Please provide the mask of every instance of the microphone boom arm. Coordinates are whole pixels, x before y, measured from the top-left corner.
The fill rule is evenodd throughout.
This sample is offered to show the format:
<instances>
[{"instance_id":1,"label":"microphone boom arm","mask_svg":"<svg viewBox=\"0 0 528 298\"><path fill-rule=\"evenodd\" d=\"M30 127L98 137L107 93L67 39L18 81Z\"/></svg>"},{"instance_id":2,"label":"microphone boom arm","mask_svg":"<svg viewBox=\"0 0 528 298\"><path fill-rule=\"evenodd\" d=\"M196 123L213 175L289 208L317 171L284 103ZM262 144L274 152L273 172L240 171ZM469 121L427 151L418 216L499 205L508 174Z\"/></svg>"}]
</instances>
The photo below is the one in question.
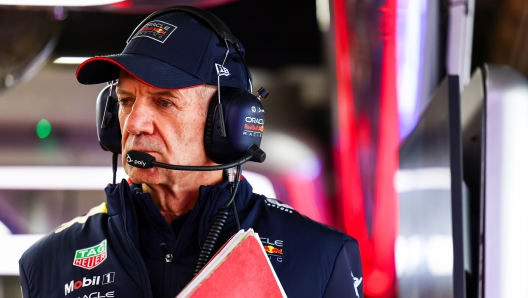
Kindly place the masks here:
<instances>
[{"instance_id":1,"label":"microphone boom arm","mask_svg":"<svg viewBox=\"0 0 528 298\"><path fill-rule=\"evenodd\" d=\"M194 171L213 171L226 169L238 166L248 161L263 162L267 155L256 145L252 145L248 150L246 155L240 159L231 163L213 166L191 166L175 165L158 162L156 161L154 156L144 152L133 150L128 151L126 158L127 163L132 166L145 169L154 167L154 166L171 170Z\"/></svg>"},{"instance_id":2,"label":"microphone boom arm","mask_svg":"<svg viewBox=\"0 0 528 298\"><path fill-rule=\"evenodd\" d=\"M174 165L153 161L152 166L168 169L174 170L193 171L210 171L221 170L231 168L242 164L252 159L253 155L248 155L232 163L214 166L188 166Z\"/></svg>"}]
</instances>

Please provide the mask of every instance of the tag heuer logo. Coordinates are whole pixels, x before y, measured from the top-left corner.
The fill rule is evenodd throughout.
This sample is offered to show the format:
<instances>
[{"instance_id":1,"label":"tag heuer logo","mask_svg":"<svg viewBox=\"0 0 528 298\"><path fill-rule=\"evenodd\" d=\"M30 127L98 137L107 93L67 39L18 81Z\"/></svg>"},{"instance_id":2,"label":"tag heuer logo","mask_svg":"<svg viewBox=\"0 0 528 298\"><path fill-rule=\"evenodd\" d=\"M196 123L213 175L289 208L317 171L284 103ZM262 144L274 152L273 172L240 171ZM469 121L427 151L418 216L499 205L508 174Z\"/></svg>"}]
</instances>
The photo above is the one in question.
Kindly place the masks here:
<instances>
[{"instance_id":1,"label":"tag heuer logo","mask_svg":"<svg viewBox=\"0 0 528 298\"><path fill-rule=\"evenodd\" d=\"M92 247L81 249L76 251L74 260L73 265L84 268L89 270L95 268L104 261L107 257L107 240L105 239L99 244Z\"/></svg>"}]
</instances>

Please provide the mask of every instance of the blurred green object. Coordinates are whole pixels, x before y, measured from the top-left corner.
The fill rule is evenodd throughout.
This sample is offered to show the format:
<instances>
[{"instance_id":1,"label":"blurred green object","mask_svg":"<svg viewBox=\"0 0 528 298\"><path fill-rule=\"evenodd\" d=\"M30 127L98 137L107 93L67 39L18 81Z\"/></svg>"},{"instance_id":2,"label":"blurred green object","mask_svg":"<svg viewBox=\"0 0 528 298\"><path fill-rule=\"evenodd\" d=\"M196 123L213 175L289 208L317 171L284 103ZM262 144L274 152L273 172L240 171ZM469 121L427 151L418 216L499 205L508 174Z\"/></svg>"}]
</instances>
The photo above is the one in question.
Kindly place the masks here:
<instances>
[{"instance_id":1,"label":"blurred green object","mask_svg":"<svg viewBox=\"0 0 528 298\"><path fill-rule=\"evenodd\" d=\"M51 131L51 125L49 121L45 119L43 119L39 121L37 125L36 130L38 137L42 139L48 137Z\"/></svg>"}]
</instances>

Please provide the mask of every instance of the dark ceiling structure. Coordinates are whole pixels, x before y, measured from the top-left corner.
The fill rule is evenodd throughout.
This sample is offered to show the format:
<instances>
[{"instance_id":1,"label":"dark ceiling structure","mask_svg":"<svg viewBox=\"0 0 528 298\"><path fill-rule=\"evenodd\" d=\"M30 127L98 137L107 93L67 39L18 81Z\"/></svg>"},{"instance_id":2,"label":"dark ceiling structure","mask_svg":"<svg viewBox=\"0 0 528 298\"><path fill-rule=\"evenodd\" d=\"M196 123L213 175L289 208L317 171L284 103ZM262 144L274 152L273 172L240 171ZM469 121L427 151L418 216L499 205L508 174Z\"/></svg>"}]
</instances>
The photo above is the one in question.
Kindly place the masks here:
<instances>
[{"instance_id":1,"label":"dark ceiling structure","mask_svg":"<svg viewBox=\"0 0 528 298\"><path fill-rule=\"evenodd\" d=\"M117 4L97 7L67 7L63 8L0 6L0 42L3 46L0 53L0 80L7 80L8 85L12 83L12 74L15 82L36 62L31 60L38 56L38 51L53 49L51 58L62 56L91 56L118 53L124 48L126 39L138 23L150 13L158 9L173 5L194 5L208 10L219 16L231 29L248 51L246 59L249 66L268 69L278 69L290 65L321 65L323 61L322 35L318 28L316 17L316 1L242 0L157 0L153 1L141 0L126 0ZM508 64L528 76L528 56L524 54L528 49L528 6L526 0L476 0L474 35L472 62L473 68L488 63ZM447 1L442 0L440 5L445 6Z\"/></svg>"},{"instance_id":2,"label":"dark ceiling structure","mask_svg":"<svg viewBox=\"0 0 528 298\"><path fill-rule=\"evenodd\" d=\"M206 9L220 17L243 44L247 53L247 62L250 66L273 69L293 64L318 64L322 61L321 40L316 20L316 14L315 1L280 1L276 0L268 1L241 0ZM62 56L89 56L116 53L121 52L125 45L125 41L133 30L152 10L138 14L129 14L127 10L95 11L78 9L67 12L67 16L62 22L62 34L53 55ZM167 3L159 8L171 5Z\"/></svg>"},{"instance_id":3,"label":"dark ceiling structure","mask_svg":"<svg viewBox=\"0 0 528 298\"><path fill-rule=\"evenodd\" d=\"M173 5L194 5L208 10L220 17L243 44L246 49L246 61L249 66L272 70L291 65L319 65L322 61L322 53L321 34L317 26L315 1L303 1L299 0L285 1L272 0L268 1L242 0L238 1L224 0L181 0L177 1L161 0L152 1L136 0L126 0L115 5L92 7L32 7L0 6L0 44L2 44L0 55L0 84L0 90L10 87L22 80L27 71L36 67L47 59L53 61L56 57L69 56L84 57L120 53L125 46L125 42L135 27L149 14L156 10Z\"/></svg>"}]
</instances>

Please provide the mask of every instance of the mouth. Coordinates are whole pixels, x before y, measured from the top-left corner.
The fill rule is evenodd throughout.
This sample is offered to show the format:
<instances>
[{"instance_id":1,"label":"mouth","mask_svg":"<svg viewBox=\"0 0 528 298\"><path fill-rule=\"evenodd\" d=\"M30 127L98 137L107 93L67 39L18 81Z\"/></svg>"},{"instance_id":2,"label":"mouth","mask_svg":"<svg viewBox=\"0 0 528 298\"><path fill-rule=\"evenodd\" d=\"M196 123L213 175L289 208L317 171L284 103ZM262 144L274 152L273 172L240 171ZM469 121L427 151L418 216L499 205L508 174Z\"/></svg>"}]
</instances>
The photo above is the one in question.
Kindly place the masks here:
<instances>
[{"instance_id":1,"label":"mouth","mask_svg":"<svg viewBox=\"0 0 528 298\"><path fill-rule=\"evenodd\" d=\"M131 150L138 151L152 155L154 154L158 154L156 153L158 152L150 149L136 148L130 148L125 152L133 151Z\"/></svg>"},{"instance_id":2,"label":"mouth","mask_svg":"<svg viewBox=\"0 0 528 298\"><path fill-rule=\"evenodd\" d=\"M125 157L127 156L129 152L134 151L143 153L154 156L157 155L158 155L156 151L154 151L146 149L131 148L127 150L123 152L123 153Z\"/></svg>"}]
</instances>

